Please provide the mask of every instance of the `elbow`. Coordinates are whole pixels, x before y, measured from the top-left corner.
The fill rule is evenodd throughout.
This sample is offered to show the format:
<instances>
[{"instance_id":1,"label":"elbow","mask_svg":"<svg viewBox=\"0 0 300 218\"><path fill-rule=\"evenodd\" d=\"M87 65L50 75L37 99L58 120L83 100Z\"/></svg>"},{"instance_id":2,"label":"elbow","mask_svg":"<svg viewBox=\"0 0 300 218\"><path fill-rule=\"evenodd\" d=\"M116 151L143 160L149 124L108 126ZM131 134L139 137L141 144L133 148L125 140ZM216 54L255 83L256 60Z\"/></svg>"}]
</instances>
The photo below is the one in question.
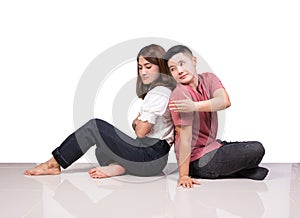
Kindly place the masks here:
<instances>
[{"instance_id":1,"label":"elbow","mask_svg":"<svg viewBox=\"0 0 300 218\"><path fill-rule=\"evenodd\" d=\"M216 110L211 110L213 111L217 111L226 109L230 107L231 105L231 103L229 99L221 99L219 104L217 108L216 106Z\"/></svg>"},{"instance_id":2,"label":"elbow","mask_svg":"<svg viewBox=\"0 0 300 218\"><path fill-rule=\"evenodd\" d=\"M142 133L138 132L136 132L136 136L139 138L144 138L146 135Z\"/></svg>"},{"instance_id":3,"label":"elbow","mask_svg":"<svg viewBox=\"0 0 300 218\"><path fill-rule=\"evenodd\" d=\"M140 128L136 128L135 132L137 137L140 138L144 138L147 134L147 132Z\"/></svg>"},{"instance_id":4,"label":"elbow","mask_svg":"<svg viewBox=\"0 0 300 218\"><path fill-rule=\"evenodd\" d=\"M136 130L135 133L138 138L144 138L146 135L144 132Z\"/></svg>"},{"instance_id":5,"label":"elbow","mask_svg":"<svg viewBox=\"0 0 300 218\"><path fill-rule=\"evenodd\" d=\"M225 103L225 109L230 107L231 105L231 103L229 99L227 99L227 101Z\"/></svg>"},{"instance_id":6,"label":"elbow","mask_svg":"<svg viewBox=\"0 0 300 218\"><path fill-rule=\"evenodd\" d=\"M141 121L137 123L135 130L136 136L139 138L144 138L151 130L151 124L146 121L145 122Z\"/></svg>"}]
</instances>

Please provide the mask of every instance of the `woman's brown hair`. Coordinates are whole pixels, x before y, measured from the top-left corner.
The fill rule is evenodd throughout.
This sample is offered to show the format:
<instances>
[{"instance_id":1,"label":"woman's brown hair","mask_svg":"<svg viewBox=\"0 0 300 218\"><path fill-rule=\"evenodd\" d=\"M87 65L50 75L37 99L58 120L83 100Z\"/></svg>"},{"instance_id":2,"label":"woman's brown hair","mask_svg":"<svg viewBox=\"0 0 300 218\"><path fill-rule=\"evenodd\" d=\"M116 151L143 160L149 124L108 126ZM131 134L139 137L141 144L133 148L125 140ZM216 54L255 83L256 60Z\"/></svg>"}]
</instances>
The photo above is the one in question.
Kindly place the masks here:
<instances>
[{"instance_id":1,"label":"woman's brown hair","mask_svg":"<svg viewBox=\"0 0 300 218\"><path fill-rule=\"evenodd\" d=\"M166 67L167 67L164 60L164 56L167 52L160 46L155 44L151 44L141 49L137 56L137 61L138 63L141 56L151 63L155 65L159 66L160 74L159 78L157 80L150 84L145 85L142 81L140 76L139 75L139 71L137 66L137 70L138 74L136 85L136 93L139 98L143 99L150 90L157 86L163 86L168 88L172 90L176 87L176 82L175 80L167 69Z\"/></svg>"}]
</instances>

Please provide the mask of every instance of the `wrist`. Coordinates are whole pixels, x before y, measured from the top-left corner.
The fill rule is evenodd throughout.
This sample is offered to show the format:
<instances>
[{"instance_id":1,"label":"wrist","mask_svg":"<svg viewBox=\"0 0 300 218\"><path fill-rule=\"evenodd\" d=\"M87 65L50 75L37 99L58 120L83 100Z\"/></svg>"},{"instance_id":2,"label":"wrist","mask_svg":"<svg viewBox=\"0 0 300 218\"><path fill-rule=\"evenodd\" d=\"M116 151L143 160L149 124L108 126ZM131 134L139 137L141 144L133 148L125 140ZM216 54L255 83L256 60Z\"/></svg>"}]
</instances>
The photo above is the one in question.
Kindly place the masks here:
<instances>
[{"instance_id":1,"label":"wrist","mask_svg":"<svg viewBox=\"0 0 300 218\"><path fill-rule=\"evenodd\" d=\"M194 103L194 111L196 111L196 112L200 110L201 104L200 106L201 102L199 101L195 102Z\"/></svg>"}]
</instances>

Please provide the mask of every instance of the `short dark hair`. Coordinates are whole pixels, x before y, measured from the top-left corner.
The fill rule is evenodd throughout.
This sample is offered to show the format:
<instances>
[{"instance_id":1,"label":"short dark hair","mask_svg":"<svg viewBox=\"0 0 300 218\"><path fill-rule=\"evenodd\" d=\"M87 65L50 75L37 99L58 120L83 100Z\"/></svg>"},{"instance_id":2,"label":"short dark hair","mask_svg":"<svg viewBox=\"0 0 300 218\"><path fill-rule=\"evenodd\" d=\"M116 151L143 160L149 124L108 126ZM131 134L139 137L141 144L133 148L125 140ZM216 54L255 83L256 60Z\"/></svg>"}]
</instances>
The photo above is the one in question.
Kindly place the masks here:
<instances>
[{"instance_id":1,"label":"short dark hair","mask_svg":"<svg viewBox=\"0 0 300 218\"><path fill-rule=\"evenodd\" d=\"M177 45L172 47L166 52L166 53L164 57L164 58L166 62L170 60L173 56L179 53L183 53L188 55L192 57L193 57L193 54L191 50L187 47L183 45Z\"/></svg>"}]
</instances>

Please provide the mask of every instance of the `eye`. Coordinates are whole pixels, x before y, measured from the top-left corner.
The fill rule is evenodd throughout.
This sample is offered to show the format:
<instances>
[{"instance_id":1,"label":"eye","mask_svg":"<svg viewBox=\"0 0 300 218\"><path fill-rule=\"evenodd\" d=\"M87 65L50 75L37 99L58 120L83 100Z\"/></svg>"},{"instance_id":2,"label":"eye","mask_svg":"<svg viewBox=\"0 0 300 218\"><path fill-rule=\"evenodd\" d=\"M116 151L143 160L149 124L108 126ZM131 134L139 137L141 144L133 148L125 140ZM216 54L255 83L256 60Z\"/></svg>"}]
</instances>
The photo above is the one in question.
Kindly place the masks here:
<instances>
[{"instance_id":1,"label":"eye","mask_svg":"<svg viewBox=\"0 0 300 218\"><path fill-rule=\"evenodd\" d=\"M170 68L171 73L172 72L176 69L172 67L173 68Z\"/></svg>"},{"instance_id":2,"label":"eye","mask_svg":"<svg viewBox=\"0 0 300 218\"><path fill-rule=\"evenodd\" d=\"M145 65L146 69L151 69L152 67L152 65L151 64L147 64Z\"/></svg>"},{"instance_id":3,"label":"eye","mask_svg":"<svg viewBox=\"0 0 300 218\"><path fill-rule=\"evenodd\" d=\"M182 66L186 63L184 61L180 61L179 64L179 66Z\"/></svg>"}]
</instances>

